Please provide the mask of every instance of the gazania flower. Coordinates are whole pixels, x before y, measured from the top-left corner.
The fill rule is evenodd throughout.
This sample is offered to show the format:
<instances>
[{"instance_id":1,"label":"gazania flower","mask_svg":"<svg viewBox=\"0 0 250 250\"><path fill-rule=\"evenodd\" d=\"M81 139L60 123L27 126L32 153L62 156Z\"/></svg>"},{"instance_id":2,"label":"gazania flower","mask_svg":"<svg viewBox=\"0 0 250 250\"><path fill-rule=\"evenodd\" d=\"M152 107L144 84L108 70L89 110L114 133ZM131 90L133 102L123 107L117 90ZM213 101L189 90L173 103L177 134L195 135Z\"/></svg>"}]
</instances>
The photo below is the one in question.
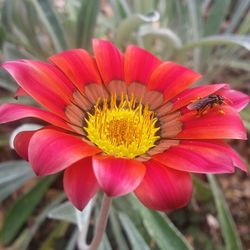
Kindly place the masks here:
<instances>
[{"instance_id":1,"label":"gazania flower","mask_svg":"<svg viewBox=\"0 0 250 250\"><path fill-rule=\"evenodd\" d=\"M250 98L242 93L230 89L227 84L217 84L188 88L192 84L201 78L200 74L173 62L164 62L148 52L135 46L129 46L124 55L109 41L94 40L93 45L94 57L82 49L74 49L54 55L46 62L27 60L8 61L3 66L20 85L19 93L24 92L34 98L44 109L17 104L3 104L0 109L0 122L4 123L28 117L41 119L49 124L38 130L22 132L17 135L14 143L17 153L29 162L37 175L41 176L53 174L64 170L64 189L70 201L79 209L83 209L100 188L110 197L121 196L133 192L145 206L152 209L168 211L185 206L192 196L192 184L190 173L232 173L236 166L246 172L246 167L237 154L225 143L224 139L246 139L246 132L238 112L248 104Z\"/></svg>"}]
</instances>

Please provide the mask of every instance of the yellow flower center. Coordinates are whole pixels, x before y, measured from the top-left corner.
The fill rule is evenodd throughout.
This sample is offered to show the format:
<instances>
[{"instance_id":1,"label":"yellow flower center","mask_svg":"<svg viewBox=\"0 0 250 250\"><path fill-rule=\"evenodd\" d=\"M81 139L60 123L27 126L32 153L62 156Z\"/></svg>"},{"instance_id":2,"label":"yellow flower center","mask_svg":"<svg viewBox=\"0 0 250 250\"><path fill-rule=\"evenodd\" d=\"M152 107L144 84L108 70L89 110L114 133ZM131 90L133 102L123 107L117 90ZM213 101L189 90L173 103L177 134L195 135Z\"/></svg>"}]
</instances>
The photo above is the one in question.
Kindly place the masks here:
<instances>
[{"instance_id":1,"label":"yellow flower center","mask_svg":"<svg viewBox=\"0 0 250 250\"><path fill-rule=\"evenodd\" d=\"M160 128L156 125L157 119L153 111L149 110L147 105L143 105L140 100L139 103L133 96L129 97L122 94L119 99L114 95L111 96L110 100L104 99L99 99L91 112L88 112L87 118L85 118L86 124L84 128L90 141L97 145L104 153L118 157L135 158L135 157L145 153L153 146L159 137L155 134Z\"/></svg>"}]
</instances>

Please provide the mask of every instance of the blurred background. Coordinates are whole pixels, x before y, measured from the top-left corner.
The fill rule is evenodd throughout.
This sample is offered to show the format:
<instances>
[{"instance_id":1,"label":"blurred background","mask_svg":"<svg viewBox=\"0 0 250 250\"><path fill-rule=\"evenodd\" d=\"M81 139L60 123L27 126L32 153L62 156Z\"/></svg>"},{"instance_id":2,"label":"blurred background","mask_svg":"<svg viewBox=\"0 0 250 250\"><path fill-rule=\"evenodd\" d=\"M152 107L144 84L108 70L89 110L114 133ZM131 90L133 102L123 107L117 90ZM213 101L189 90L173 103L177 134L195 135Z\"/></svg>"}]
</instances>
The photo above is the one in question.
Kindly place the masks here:
<instances>
[{"instance_id":1,"label":"blurred background","mask_svg":"<svg viewBox=\"0 0 250 250\"><path fill-rule=\"evenodd\" d=\"M232 87L250 95L250 0L78 0L0 0L0 61L24 58L45 60L54 53L71 48L85 48L91 52L91 41L93 37L112 40L123 52L128 44L136 44L147 49L164 60L172 60L201 72L205 77L197 84L228 82ZM168 214L163 214L145 209L130 195L114 200L106 235L100 249L135 250L145 249L178 250L186 249L227 250L250 249L250 185L249 176L237 170L235 174L215 176L193 176L195 187L192 201L188 207ZM27 163L19 158L10 147L13 131L28 130L35 127L40 123L32 118L0 126L0 249L19 250L31 249L50 250L74 250L79 244L79 237L91 238L91 229L85 233L88 224L93 225L100 206L99 196L81 213L73 208L67 201L63 193L61 175L39 178L35 177ZM14 99L17 84L1 69L0 74L0 104L7 102L19 102L34 105L32 100L26 96ZM250 141L230 141L231 145L238 151L246 162L250 162ZM249 132L250 130L250 106L240 113Z\"/></svg>"}]
</instances>

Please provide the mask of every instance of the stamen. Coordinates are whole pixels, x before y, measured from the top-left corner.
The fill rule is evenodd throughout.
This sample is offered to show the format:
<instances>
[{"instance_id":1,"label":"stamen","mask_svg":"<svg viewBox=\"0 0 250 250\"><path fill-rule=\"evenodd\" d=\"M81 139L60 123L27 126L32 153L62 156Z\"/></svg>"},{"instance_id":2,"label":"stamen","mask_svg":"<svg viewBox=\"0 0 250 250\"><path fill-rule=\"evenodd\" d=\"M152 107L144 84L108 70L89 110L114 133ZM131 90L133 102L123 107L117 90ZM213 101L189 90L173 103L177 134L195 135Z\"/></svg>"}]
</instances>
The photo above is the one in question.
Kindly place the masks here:
<instances>
[{"instance_id":1,"label":"stamen","mask_svg":"<svg viewBox=\"0 0 250 250\"><path fill-rule=\"evenodd\" d=\"M95 144L107 154L119 157L134 158L145 153L156 144L154 143L160 138L155 134L160 128L156 126L157 119L153 111L150 111L148 105L143 105L141 100L137 101L134 95L129 96L125 94L121 93L119 100L116 94L111 95L110 99L108 101L106 98L98 99L93 111L88 113L87 118L85 118L86 125L84 129L87 133L89 140Z\"/></svg>"}]
</instances>

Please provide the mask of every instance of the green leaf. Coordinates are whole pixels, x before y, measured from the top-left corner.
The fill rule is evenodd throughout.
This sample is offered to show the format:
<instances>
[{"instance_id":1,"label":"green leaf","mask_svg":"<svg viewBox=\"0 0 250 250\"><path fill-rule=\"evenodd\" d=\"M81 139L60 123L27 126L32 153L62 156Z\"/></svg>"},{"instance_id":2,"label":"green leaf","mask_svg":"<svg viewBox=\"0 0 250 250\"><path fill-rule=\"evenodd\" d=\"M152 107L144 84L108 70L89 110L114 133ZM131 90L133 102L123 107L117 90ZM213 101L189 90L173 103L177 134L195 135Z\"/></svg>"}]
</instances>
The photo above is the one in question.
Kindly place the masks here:
<instances>
[{"instance_id":1,"label":"green leaf","mask_svg":"<svg viewBox=\"0 0 250 250\"><path fill-rule=\"evenodd\" d=\"M131 15L131 11L129 6L127 2L123 0L110 0L110 3L115 14L114 17L116 21L116 22L120 22L121 20L126 18L127 17Z\"/></svg>"},{"instance_id":2,"label":"green leaf","mask_svg":"<svg viewBox=\"0 0 250 250\"><path fill-rule=\"evenodd\" d=\"M169 249L167 250L191 250L192 248L188 243L185 238L178 230L168 218L166 215L163 215L158 212L150 210L139 204L137 200L133 197L131 195L130 200L131 198L131 204L135 207L142 217L143 223L150 236L154 239L159 248L163 250Z\"/></svg>"},{"instance_id":3,"label":"green leaf","mask_svg":"<svg viewBox=\"0 0 250 250\"><path fill-rule=\"evenodd\" d=\"M221 24L224 19L230 5L231 0L214 0L212 5L208 13L208 18L205 27L205 34L203 35L208 36L213 34L217 34L219 32Z\"/></svg>"},{"instance_id":4,"label":"green leaf","mask_svg":"<svg viewBox=\"0 0 250 250\"><path fill-rule=\"evenodd\" d=\"M243 70L249 72L250 70L250 66L249 68L250 62L250 60L232 60L220 59L216 58L216 59L210 61L210 63L216 66L216 67L218 66L222 68L229 68Z\"/></svg>"},{"instance_id":5,"label":"green leaf","mask_svg":"<svg viewBox=\"0 0 250 250\"><path fill-rule=\"evenodd\" d=\"M100 246L98 250L112 250L112 248L109 240L106 233L105 233L102 241Z\"/></svg>"},{"instance_id":6,"label":"green leaf","mask_svg":"<svg viewBox=\"0 0 250 250\"><path fill-rule=\"evenodd\" d=\"M202 46L209 46L228 45L237 45L242 47L248 50L250 50L250 36L236 35L217 35L213 36L209 36L199 40L191 42L182 47L179 51L179 53L184 51L190 49Z\"/></svg>"},{"instance_id":7,"label":"green leaf","mask_svg":"<svg viewBox=\"0 0 250 250\"><path fill-rule=\"evenodd\" d=\"M30 167L28 163L24 161L8 161L10 162L5 162L0 164L0 201L4 200L7 197L13 192L17 189L26 181L34 176L34 174Z\"/></svg>"},{"instance_id":8,"label":"green leaf","mask_svg":"<svg viewBox=\"0 0 250 250\"><path fill-rule=\"evenodd\" d=\"M156 29L152 27L147 27L145 26L140 29L138 33L138 36L144 37L145 36L150 36L151 38L155 38L162 39L165 44L166 44L168 48L171 47L177 49L182 47L182 42L178 35L170 29L164 28L160 28Z\"/></svg>"},{"instance_id":9,"label":"green leaf","mask_svg":"<svg viewBox=\"0 0 250 250\"><path fill-rule=\"evenodd\" d=\"M198 0L187 0L187 4L190 20L190 27L193 27L190 29L192 36L192 40L196 40L198 39L203 35L202 32L203 25L201 15L201 7ZM199 71L201 64L201 52L199 48L193 51L194 64L194 68L195 70Z\"/></svg>"},{"instance_id":10,"label":"green leaf","mask_svg":"<svg viewBox=\"0 0 250 250\"><path fill-rule=\"evenodd\" d=\"M41 23L48 33L53 42L55 50L59 52L68 48L67 42L66 41L66 37L64 33L63 29L55 12L49 0L30 0L33 4L36 11L41 21Z\"/></svg>"},{"instance_id":11,"label":"green leaf","mask_svg":"<svg viewBox=\"0 0 250 250\"><path fill-rule=\"evenodd\" d=\"M232 12L232 18L229 23L225 33L230 33L234 31L237 28L241 21L247 11L249 11L250 5L250 0L243 0L245 1L240 1L236 10L233 14Z\"/></svg>"},{"instance_id":12,"label":"green leaf","mask_svg":"<svg viewBox=\"0 0 250 250\"><path fill-rule=\"evenodd\" d=\"M109 218L110 223L112 230L112 234L114 235L115 241L121 250L128 250L127 244L125 239L124 234L122 231L121 225L120 224L118 220L117 214L114 209L114 207L112 207L111 212Z\"/></svg>"},{"instance_id":13,"label":"green leaf","mask_svg":"<svg viewBox=\"0 0 250 250\"><path fill-rule=\"evenodd\" d=\"M12 206L8 211L6 214L2 230L1 231L1 238L2 242L6 245L10 243L15 237L18 233L20 229L26 222L29 217L32 213L51 184L54 180L56 176L50 176L52 177L47 177L41 181L33 188L29 191L20 197Z\"/></svg>"},{"instance_id":14,"label":"green leaf","mask_svg":"<svg viewBox=\"0 0 250 250\"><path fill-rule=\"evenodd\" d=\"M22 232L20 235L10 247L10 249L26 250L28 247L33 238L37 231L40 227L47 217L48 213L51 209L57 205L65 199L65 195L66 194L62 193L55 198L38 214L34 220L34 221L30 227L26 227ZM72 249L66 249L69 250L74 250Z\"/></svg>"},{"instance_id":15,"label":"green leaf","mask_svg":"<svg viewBox=\"0 0 250 250\"><path fill-rule=\"evenodd\" d=\"M74 231L68 240L68 241L64 249L65 250L75 250L76 245L78 238L79 231L78 230L74 230Z\"/></svg>"},{"instance_id":16,"label":"green leaf","mask_svg":"<svg viewBox=\"0 0 250 250\"><path fill-rule=\"evenodd\" d=\"M216 207L218 212L218 216L223 236L224 239L226 244L226 249L229 250L242 250L242 246L236 227L229 209L227 205L224 197L218 185L214 176L210 175L208 175L208 179L210 183L215 201Z\"/></svg>"},{"instance_id":17,"label":"green leaf","mask_svg":"<svg viewBox=\"0 0 250 250\"><path fill-rule=\"evenodd\" d=\"M90 201L87 206L86 206L82 212L74 208L71 203L67 201L54 208L49 212L48 217L52 219L61 220L76 224L80 230L81 230L84 225L88 224L88 220L93 206L93 201Z\"/></svg>"},{"instance_id":18,"label":"green leaf","mask_svg":"<svg viewBox=\"0 0 250 250\"><path fill-rule=\"evenodd\" d=\"M59 247L63 244L55 244L59 242L57 241L62 241L63 238L65 242L64 234L65 235L67 230L70 224L64 221L59 222L61 223L56 224L52 230L50 231L49 235L46 239L41 245L39 248L39 250L49 250L54 249Z\"/></svg>"},{"instance_id":19,"label":"green leaf","mask_svg":"<svg viewBox=\"0 0 250 250\"><path fill-rule=\"evenodd\" d=\"M21 161L8 161L0 164L0 185L1 185L5 184L11 181L15 181L19 177L27 175L34 176L32 169L26 161Z\"/></svg>"},{"instance_id":20,"label":"green leaf","mask_svg":"<svg viewBox=\"0 0 250 250\"><path fill-rule=\"evenodd\" d=\"M199 201L207 201L211 199L212 197L212 193L209 185L203 181L199 178L195 176L191 176L193 177L194 189L196 197Z\"/></svg>"},{"instance_id":21,"label":"green leaf","mask_svg":"<svg viewBox=\"0 0 250 250\"><path fill-rule=\"evenodd\" d=\"M130 36L132 32L136 31L142 24L147 24L155 22L159 20L160 16L158 12L156 10L145 15L139 14L132 15L122 21L119 25L116 31L116 42L119 46L123 46L128 41L128 37Z\"/></svg>"},{"instance_id":22,"label":"green leaf","mask_svg":"<svg viewBox=\"0 0 250 250\"><path fill-rule=\"evenodd\" d=\"M6 1L3 1L3 4L1 12L1 19L2 23L6 29L7 30L10 32L12 27L11 14L12 12L13 2L8 0L4 0Z\"/></svg>"},{"instance_id":23,"label":"green leaf","mask_svg":"<svg viewBox=\"0 0 250 250\"><path fill-rule=\"evenodd\" d=\"M124 229L132 247L132 249L137 250L144 249L142 250L147 250L151 249L149 247L139 232L131 221L128 216L123 213L119 213L119 217Z\"/></svg>"},{"instance_id":24,"label":"green leaf","mask_svg":"<svg viewBox=\"0 0 250 250\"><path fill-rule=\"evenodd\" d=\"M157 1L153 0L146 0L148 1L142 0L137 0L135 1L134 2L134 6L135 12L144 13L152 12L155 8L155 2Z\"/></svg>"},{"instance_id":25,"label":"green leaf","mask_svg":"<svg viewBox=\"0 0 250 250\"><path fill-rule=\"evenodd\" d=\"M202 35L202 28L201 9L200 5L198 0L187 0L187 9L189 13L190 23L190 27L192 27L190 30L192 34L192 40L196 40L200 38Z\"/></svg>"},{"instance_id":26,"label":"green leaf","mask_svg":"<svg viewBox=\"0 0 250 250\"><path fill-rule=\"evenodd\" d=\"M79 11L77 19L76 42L76 47L83 47L89 49L91 46L91 41L93 37L94 31L99 10L100 0L92 0L90 1L86 0L82 0L82 4Z\"/></svg>"},{"instance_id":27,"label":"green leaf","mask_svg":"<svg viewBox=\"0 0 250 250\"><path fill-rule=\"evenodd\" d=\"M204 36L207 36L219 33L221 26L221 25L224 20L226 14L230 5L230 0L215 0L212 5L209 9L208 13L208 17L204 30ZM210 47L206 47L202 49L201 56L202 57L201 61L205 63L209 61L209 57L210 58L212 53L211 52L212 48ZM207 64L204 65L207 66Z\"/></svg>"}]
</instances>

